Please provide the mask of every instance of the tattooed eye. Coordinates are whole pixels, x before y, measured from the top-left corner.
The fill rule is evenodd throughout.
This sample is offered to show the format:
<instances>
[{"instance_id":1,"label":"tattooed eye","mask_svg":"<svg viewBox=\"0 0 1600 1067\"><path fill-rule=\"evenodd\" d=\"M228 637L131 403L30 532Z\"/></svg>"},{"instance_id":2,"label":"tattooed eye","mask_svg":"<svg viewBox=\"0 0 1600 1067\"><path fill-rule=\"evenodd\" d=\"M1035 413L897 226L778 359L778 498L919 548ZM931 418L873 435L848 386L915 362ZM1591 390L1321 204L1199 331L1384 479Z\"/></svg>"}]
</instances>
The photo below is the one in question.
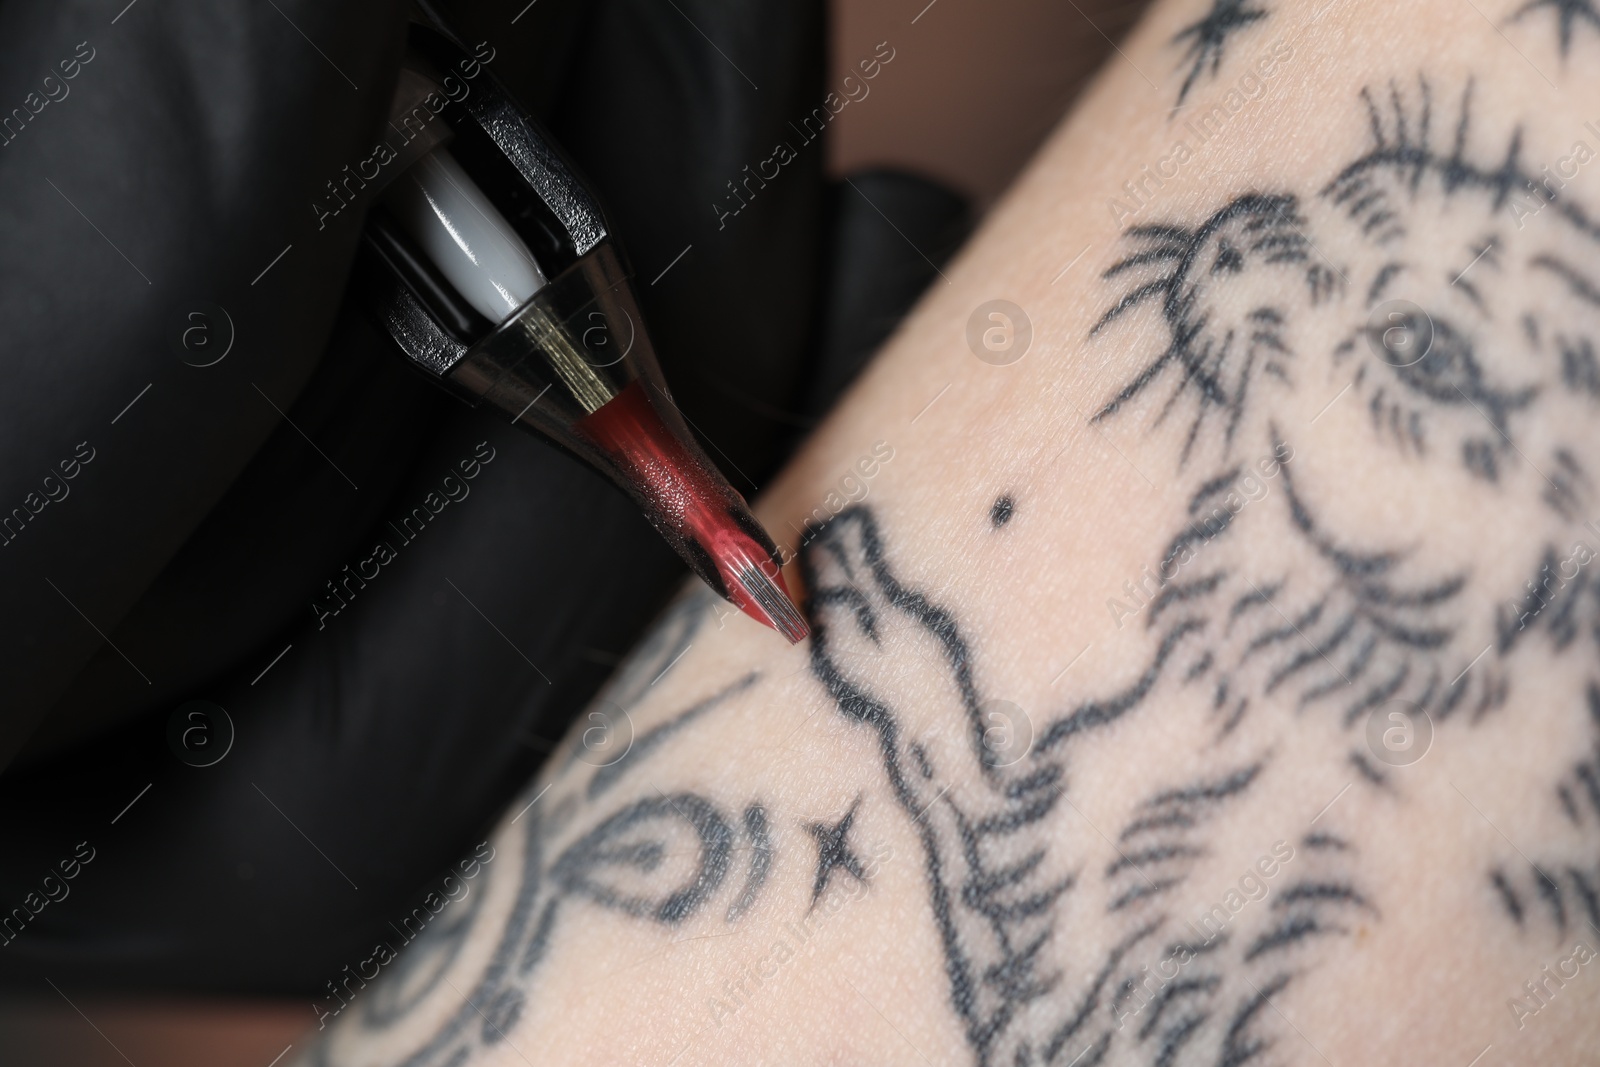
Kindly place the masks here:
<instances>
[{"instance_id":1,"label":"tattooed eye","mask_svg":"<svg viewBox=\"0 0 1600 1067\"><path fill-rule=\"evenodd\" d=\"M1371 391L1368 404L1375 427L1420 454L1424 451L1426 435L1424 421L1428 408L1470 408L1487 423L1462 441L1462 456L1469 470L1491 482L1497 479L1497 454L1508 437L1509 414L1529 404L1538 391L1534 386L1515 391L1499 388L1486 377L1469 335L1442 317L1432 315L1408 301L1391 301L1374 310L1363 330L1372 352L1391 370L1399 385L1419 400L1408 401L1391 395L1382 384ZM1355 345L1349 339L1339 350L1348 353Z\"/></svg>"},{"instance_id":2,"label":"tattooed eye","mask_svg":"<svg viewBox=\"0 0 1600 1067\"><path fill-rule=\"evenodd\" d=\"M1400 382L1416 392L1441 403L1462 404L1483 389L1482 368L1473 353L1470 341L1447 322L1418 311L1399 313L1395 322L1382 327L1378 348L1383 352Z\"/></svg>"},{"instance_id":3,"label":"tattooed eye","mask_svg":"<svg viewBox=\"0 0 1600 1067\"><path fill-rule=\"evenodd\" d=\"M1469 337L1445 319L1427 315L1418 309L1417 315L1396 325L1393 329L1406 331L1418 343L1411 353L1412 361L1392 364L1397 379L1410 390L1440 404L1474 407L1500 435L1505 433L1507 415L1529 404L1537 392L1537 386L1514 391L1501 388L1487 378Z\"/></svg>"},{"instance_id":4,"label":"tattooed eye","mask_svg":"<svg viewBox=\"0 0 1600 1067\"><path fill-rule=\"evenodd\" d=\"M1497 411L1507 408L1507 396L1488 387L1470 338L1445 318L1432 315L1408 301L1391 301L1376 309L1366 325L1367 340L1375 355L1393 369L1400 383L1416 393L1441 404L1456 405L1484 402Z\"/></svg>"},{"instance_id":5,"label":"tattooed eye","mask_svg":"<svg viewBox=\"0 0 1600 1067\"><path fill-rule=\"evenodd\" d=\"M1400 368L1415 365L1428 354L1433 345L1435 334L1433 318L1416 305L1404 300L1393 300L1378 306L1370 316L1367 325L1367 339L1372 350L1379 359L1393 367Z\"/></svg>"},{"instance_id":6,"label":"tattooed eye","mask_svg":"<svg viewBox=\"0 0 1600 1067\"><path fill-rule=\"evenodd\" d=\"M1398 377L1402 383L1422 394L1441 402L1462 403L1483 390L1482 368L1475 357L1468 341L1446 323L1434 322L1433 344L1416 362L1396 368Z\"/></svg>"}]
</instances>

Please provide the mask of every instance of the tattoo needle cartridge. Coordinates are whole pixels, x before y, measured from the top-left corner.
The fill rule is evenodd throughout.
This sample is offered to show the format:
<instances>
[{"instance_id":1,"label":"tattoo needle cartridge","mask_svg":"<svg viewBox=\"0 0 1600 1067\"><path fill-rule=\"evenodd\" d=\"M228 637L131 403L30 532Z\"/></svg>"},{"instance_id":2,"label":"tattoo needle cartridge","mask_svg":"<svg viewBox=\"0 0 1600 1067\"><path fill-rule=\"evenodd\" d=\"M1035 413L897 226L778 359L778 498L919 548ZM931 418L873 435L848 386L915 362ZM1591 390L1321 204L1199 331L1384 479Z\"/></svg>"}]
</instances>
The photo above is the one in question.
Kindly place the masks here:
<instances>
[{"instance_id":1,"label":"tattoo needle cartridge","mask_svg":"<svg viewBox=\"0 0 1600 1067\"><path fill-rule=\"evenodd\" d=\"M750 616L797 643L809 630L788 593L775 544L691 435L662 377L632 286L630 269L597 202L552 141L493 79L481 53L470 53L437 22L413 22L391 117L391 127L406 143L383 162L375 182L385 186L366 222L355 274L363 302L413 365L470 405L490 405L606 476L632 498L663 537L707 585Z\"/></svg>"}]
</instances>

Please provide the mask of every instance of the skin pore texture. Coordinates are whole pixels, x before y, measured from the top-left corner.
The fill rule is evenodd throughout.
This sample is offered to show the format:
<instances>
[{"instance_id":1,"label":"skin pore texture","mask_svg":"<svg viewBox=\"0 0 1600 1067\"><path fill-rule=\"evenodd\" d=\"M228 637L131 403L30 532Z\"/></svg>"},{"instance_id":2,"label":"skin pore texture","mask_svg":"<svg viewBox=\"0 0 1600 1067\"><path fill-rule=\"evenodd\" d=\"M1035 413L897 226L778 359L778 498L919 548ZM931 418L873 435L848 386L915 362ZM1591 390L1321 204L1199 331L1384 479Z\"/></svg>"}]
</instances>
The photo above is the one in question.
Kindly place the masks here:
<instances>
[{"instance_id":1,"label":"skin pore texture","mask_svg":"<svg viewBox=\"0 0 1600 1067\"><path fill-rule=\"evenodd\" d=\"M693 588L675 603L491 837L494 859L421 938L388 946L378 978L339 976L313 1008L323 1031L302 1062L322 1065L584 1063L1220 1064L1589 1063L1600 1026L1600 222L1600 28L1584 0L1518 4L1186 1L1157 5L988 223L757 510L787 544L814 636L795 649ZM996 298L1023 309L1032 344L1010 363L967 346Z\"/></svg>"}]
</instances>

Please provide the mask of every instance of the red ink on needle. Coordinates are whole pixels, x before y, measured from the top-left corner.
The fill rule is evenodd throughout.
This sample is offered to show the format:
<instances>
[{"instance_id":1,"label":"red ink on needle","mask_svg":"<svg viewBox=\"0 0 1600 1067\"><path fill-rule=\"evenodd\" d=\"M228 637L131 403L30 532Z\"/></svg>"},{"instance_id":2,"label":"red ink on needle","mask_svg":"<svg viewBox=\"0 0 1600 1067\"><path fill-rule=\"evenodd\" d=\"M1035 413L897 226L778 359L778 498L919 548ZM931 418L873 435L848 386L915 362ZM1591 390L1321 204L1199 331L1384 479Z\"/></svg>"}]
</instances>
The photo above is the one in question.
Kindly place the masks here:
<instances>
[{"instance_id":1,"label":"red ink on needle","mask_svg":"<svg viewBox=\"0 0 1600 1067\"><path fill-rule=\"evenodd\" d=\"M805 638L809 627L792 602L778 562L743 500L715 470L708 470L704 460L692 454L659 418L642 384L636 379L607 403L575 424L576 431L613 460L627 475L649 519L669 541L687 540L691 551L706 557L698 571L705 577L708 569L720 579L720 593L753 618L779 632L793 643Z\"/></svg>"},{"instance_id":2,"label":"red ink on needle","mask_svg":"<svg viewBox=\"0 0 1600 1067\"><path fill-rule=\"evenodd\" d=\"M667 393L624 258L612 239L604 213L530 115L523 114L488 71L479 72L471 106L451 106L412 144L368 218L356 277L370 309L414 366L463 400L511 414L512 424L551 441L624 489L697 576L751 617L798 643L809 629L788 594L776 545L693 438ZM392 109L398 129L424 100L445 99L439 72L465 68L461 43L437 23L415 23ZM529 221L532 199L549 213L545 222Z\"/></svg>"}]
</instances>

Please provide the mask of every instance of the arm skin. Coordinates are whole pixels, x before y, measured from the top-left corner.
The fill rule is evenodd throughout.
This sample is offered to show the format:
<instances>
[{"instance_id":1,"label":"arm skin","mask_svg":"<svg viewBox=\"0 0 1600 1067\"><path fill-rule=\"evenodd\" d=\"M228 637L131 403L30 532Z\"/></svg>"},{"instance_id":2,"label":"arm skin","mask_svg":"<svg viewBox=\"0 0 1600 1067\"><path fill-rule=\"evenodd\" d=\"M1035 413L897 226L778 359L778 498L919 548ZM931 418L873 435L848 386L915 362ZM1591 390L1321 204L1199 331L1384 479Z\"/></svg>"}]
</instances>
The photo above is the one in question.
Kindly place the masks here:
<instances>
[{"instance_id":1,"label":"arm skin","mask_svg":"<svg viewBox=\"0 0 1600 1067\"><path fill-rule=\"evenodd\" d=\"M681 599L482 848L398 936L315 1004L325 1030L306 1063L439 1065L532 1063L1483 1064L1590 1062L1600 1026L1600 495L1600 20L1586 3L1420 0L1416 3L1177 0L1157 6L848 399L759 506L771 529L787 533L816 634L793 650L697 590ZM1017 320L973 318L996 298L1024 308L1032 334L1023 357Z\"/></svg>"}]
</instances>

